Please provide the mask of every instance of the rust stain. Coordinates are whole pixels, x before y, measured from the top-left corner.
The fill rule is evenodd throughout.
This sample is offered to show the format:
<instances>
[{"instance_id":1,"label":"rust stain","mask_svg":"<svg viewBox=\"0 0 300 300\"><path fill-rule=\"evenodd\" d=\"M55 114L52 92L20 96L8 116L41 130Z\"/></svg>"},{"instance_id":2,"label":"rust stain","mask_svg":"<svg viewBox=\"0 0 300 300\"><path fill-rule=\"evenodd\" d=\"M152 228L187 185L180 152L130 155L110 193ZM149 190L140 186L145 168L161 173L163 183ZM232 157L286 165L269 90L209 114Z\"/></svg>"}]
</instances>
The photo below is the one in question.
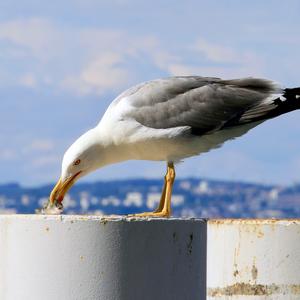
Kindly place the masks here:
<instances>
[{"instance_id":1,"label":"rust stain","mask_svg":"<svg viewBox=\"0 0 300 300\"><path fill-rule=\"evenodd\" d=\"M292 294L296 295L300 295L300 285L293 285L291 286Z\"/></svg>"},{"instance_id":2,"label":"rust stain","mask_svg":"<svg viewBox=\"0 0 300 300\"><path fill-rule=\"evenodd\" d=\"M255 225L274 225L278 224L285 225L290 225L294 224L295 225L300 224L300 219L287 219L289 218L283 219L237 219L233 219L227 218L229 219L212 219L208 220L208 224L213 225L227 225L236 224Z\"/></svg>"},{"instance_id":3,"label":"rust stain","mask_svg":"<svg viewBox=\"0 0 300 300\"><path fill-rule=\"evenodd\" d=\"M256 280L258 275L258 270L256 266L255 265L254 263L251 270L252 278L254 280Z\"/></svg>"},{"instance_id":4,"label":"rust stain","mask_svg":"<svg viewBox=\"0 0 300 300\"><path fill-rule=\"evenodd\" d=\"M260 228L257 233L257 237L259 238L263 238L264 237L264 233Z\"/></svg>"},{"instance_id":5,"label":"rust stain","mask_svg":"<svg viewBox=\"0 0 300 300\"><path fill-rule=\"evenodd\" d=\"M270 285L256 284L245 283L241 282L242 283L236 283L232 285L224 287L208 288L207 292L208 296L212 297L229 296L256 296L263 295L267 296L274 295L300 295L300 284L281 285L271 284Z\"/></svg>"},{"instance_id":6,"label":"rust stain","mask_svg":"<svg viewBox=\"0 0 300 300\"><path fill-rule=\"evenodd\" d=\"M240 227L238 231L239 236L238 243L234 250L234 264L237 268L238 263L238 259L240 255L241 245L242 231Z\"/></svg>"}]
</instances>

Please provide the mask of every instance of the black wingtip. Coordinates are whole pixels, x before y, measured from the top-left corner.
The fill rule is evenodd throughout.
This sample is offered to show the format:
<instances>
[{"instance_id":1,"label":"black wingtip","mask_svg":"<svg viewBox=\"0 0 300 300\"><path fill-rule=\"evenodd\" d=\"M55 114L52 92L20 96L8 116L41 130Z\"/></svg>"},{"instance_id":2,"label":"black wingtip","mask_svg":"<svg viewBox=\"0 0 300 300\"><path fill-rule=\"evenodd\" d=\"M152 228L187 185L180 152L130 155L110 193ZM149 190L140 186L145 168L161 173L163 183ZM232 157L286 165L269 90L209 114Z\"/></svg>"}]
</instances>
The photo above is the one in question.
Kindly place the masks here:
<instances>
[{"instance_id":1,"label":"black wingtip","mask_svg":"<svg viewBox=\"0 0 300 300\"><path fill-rule=\"evenodd\" d=\"M300 87L296 87L298 88L288 88L284 89L284 93L283 96L286 97L287 100L290 99L296 98L296 96L300 96Z\"/></svg>"}]
</instances>

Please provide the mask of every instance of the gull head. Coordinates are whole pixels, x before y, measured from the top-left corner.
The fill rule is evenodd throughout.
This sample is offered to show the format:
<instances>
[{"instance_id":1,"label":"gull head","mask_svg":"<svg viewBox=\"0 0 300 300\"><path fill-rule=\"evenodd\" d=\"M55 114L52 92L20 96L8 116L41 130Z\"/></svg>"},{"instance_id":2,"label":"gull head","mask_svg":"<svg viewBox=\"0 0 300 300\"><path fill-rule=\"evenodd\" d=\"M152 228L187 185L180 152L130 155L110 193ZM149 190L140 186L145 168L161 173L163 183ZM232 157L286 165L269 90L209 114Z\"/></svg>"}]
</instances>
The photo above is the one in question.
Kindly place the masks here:
<instances>
[{"instance_id":1,"label":"gull head","mask_svg":"<svg viewBox=\"0 0 300 300\"><path fill-rule=\"evenodd\" d=\"M103 148L103 146L99 140L98 135L97 129L95 128L90 130L77 139L69 148L65 153L63 159L62 163L61 176L51 193L49 201L52 206L57 204L61 204L63 200L65 195L78 179L82 177L95 170L101 166L101 151Z\"/></svg>"}]
</instances>

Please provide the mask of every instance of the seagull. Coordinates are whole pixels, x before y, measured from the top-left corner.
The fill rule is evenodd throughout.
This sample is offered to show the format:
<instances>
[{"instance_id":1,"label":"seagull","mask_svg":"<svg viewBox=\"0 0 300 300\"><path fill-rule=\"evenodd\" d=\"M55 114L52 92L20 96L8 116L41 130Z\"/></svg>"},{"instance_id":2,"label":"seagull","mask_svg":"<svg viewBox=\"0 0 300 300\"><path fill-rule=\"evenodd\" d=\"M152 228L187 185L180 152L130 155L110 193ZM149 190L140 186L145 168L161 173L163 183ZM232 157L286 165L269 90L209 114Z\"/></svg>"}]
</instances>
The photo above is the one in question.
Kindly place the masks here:
<instances>
[{"instance_id":1,"label":"seagull","mask_svg":"<svg viewBox=\"0 0 300 300\"><path fill-rule=\"evenodd\" d=\"M155 211L142 213L133 215L140 217L169 217L171 213L171 201L172 189L175 178L175 164L186 158L201 154L221 146L225 142L241 136L256 126L267 120L300 108L300 88L284 88L274 81L258 78L247 78L224 80L219 78L195 76L177 76L144 82L129 89L118 96L108 107L98 125L81 136L71 145L64 155L62 163L61 176L50 195L48 204L44 208L45 213L54 210L62 211L62 202L66 193L78 179L102 167L123 161L136 160L166 161L167 169L159 205Z\"/></svg>"}]
</instances>

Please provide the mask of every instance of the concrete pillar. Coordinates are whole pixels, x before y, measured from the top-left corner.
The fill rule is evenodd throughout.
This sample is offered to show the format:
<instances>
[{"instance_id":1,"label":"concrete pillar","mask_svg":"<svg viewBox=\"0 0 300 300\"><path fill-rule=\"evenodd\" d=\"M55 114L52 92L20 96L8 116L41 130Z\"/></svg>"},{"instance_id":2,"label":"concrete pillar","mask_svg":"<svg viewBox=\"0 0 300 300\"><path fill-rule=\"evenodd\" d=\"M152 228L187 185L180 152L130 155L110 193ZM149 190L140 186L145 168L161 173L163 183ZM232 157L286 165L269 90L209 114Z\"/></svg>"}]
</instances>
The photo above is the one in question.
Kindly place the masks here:
<instances>
[{"instance_id":1,"label":"concrete pillar","mask_svg":"<svg viewBox=\"0 0 300 300\"><path fill-rule=\"evenodd\" d=\"M207 289L208 299L225 300L300 300L300 220L229 220L211 220L208 222L207 257Z\"/></svg>"},{"instance_id":2,"label":"concrete pillar","mask_svg":"<svg viewBox=\"0 0 300 300\"><path fill-rule=\"evenodd\" d=\"M168 219L136 220L132 218L107 218L84 216L9 215L11 216L0 216L0 300L95 300L140 300L155 299L174 300L205 299L206 289L206 222L200 220Z\"/></svg>"},{"instance_id":3,"label":"concrete pillar","mask_svg":"<svg viewBox=\"0 0 300 300\"><path fill-rule=\"evenodd\" d=\"M97 300L205 300L300 300L300 220L212 220L208 221L191 219L138 219L121 217L61 216L26 215L0 216L0 300Z\"/></svg>"}]
</instances>

